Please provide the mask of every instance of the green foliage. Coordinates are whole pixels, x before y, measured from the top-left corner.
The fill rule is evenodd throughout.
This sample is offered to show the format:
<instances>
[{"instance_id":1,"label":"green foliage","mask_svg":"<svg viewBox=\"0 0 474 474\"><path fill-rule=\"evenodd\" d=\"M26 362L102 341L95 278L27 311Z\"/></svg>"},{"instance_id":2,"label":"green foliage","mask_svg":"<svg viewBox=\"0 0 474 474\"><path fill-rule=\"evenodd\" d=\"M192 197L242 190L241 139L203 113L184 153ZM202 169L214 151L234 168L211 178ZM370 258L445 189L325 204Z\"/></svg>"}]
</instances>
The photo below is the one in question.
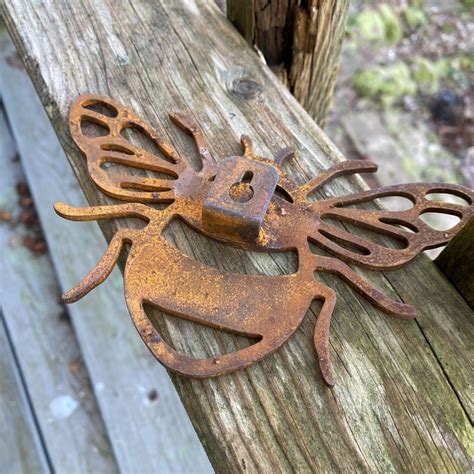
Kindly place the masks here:
<instances>
[{"instance_id":1,"label":"green foliage","mask_svg":"<svg viewBox=\"0 0 474 474\"><path fill-rule=\"evenodd\" d=\"M422 8L424 5L424 0L410 0L410 5L416 8Z\"/></svg>"},{"instance_id":2,"label":"green foliage","mask_svg":"<svg viewBox=\"0 0 474 474\"><path fill-rule=\"evenodd\" d=\"M403 26L399 18L390 5L386 4L382 4L376 9L365 9L354 18L349 21L349 27L350 31L355 30L364 38L370 41L383 41L390 44L397 44L403 37Z\"/></svg>"},{"instance_id":3,"label":"green foliage","mask_svg":"<svg viewBox=\"0 0 474 474\"><path fill-rule=\"evenodd\" d=\"M428 58L417 55L415 50L413 56L404 62L400 61L390 65L373 65L365 70L359 70L352 78L354 87L360 96L373 99L385 106L390 106L404 96L412 96L419 92L429 94L435 94L440 90L442 82L455 83L465 88L468 84L471 76L467 71L474 72L474 54L445 58L433 61ZM367 7L361 12L350 19L348 33L358 33L352 39L351 45L355 48L359 47L358 42L364 39L376 43L369 46L374 48L397 44L403 39L404 29L409 32L426 25L429 19L424 10L424 0L406 0L395 9L387 3L375 3L371 8ZM474 0L464 0L465 5L474 5ZM450 27L449 21L443 28Z\"/></svg>"},{"instance_id":4,"label":"green foliage","mask_svg":"<svg viewBox=\"0 0 474 474\"><path fill-rule=\"evenodd\" d=\"M385 39L388 43L392 44L396 44L400 42L403 37L403 29L402 24L398 16L394 11L390 5L386 4L381 4L379 7L379 11L383 21L384 27Z\"/></svg>"},{"instance_id":5,"label":"green foliage","mask_svg":"<svg viewBox=\"0 0 474 474\"><path fill-rule=\"evenodd\" d=\"M474 71L474 54L469 55L461 55L448 58L444 58L439 60L434 63L435 68L438 74L440 79L444 79L444 78L452 80L459 84L463 84L468 87L469 80L469 76L465 74L470 71L471 75Z\"/></svg>"},{"instance_id":6,"label":"green foliage","mask_svg":"<svg viewBox=\"0 0 474 474\"><path fill-rule=\"evenodd\" d=\"M474 53L469 55L462 55L449 58L439 61L446 61L448 69L448 74L454 71L459 71L466 70L474 73Z\"/></svg>"},{"instance_id":7,"label":"green foliage","mask_svg":"<svg viewBox=\"0 0 474 474\"><path fill-rule=\"evenodd\" d=\"M402 61L386 67L379 66L356 73L353 77L353 85L360 96L379 99L383 105L388 107L392 105L403 96L408 95L414 95L417 89L416 84L412 79L409 67Z\"/></svg>"},{"instance_id":8,"label":"green foliage","mask_svg":"<svg viewBox=\"0 0 474 474\"><path fill-rule=\"evenodd\" d=\"M353 76L352 79L353 84L359 96L372 98L377 96L382 89L384 81L384 71L382 67L375 67L373 68L356 72Z\"/></svg>"},{"instance_id":9,"label":"green foliage","mask_svg":"<svg viewBox=\"0 0 474 474\"><path fill-rule=\"evenodd\" d=\"M355 24L355 29L365 38L369 40L383 40L385 36L384 22L381 16L377 11L373 10L366 9L356 16L354 24Z\"/></svg>"},{"instance_id":10,"label":"green foliage","mask_svg":"<svg viewBox=\"0 0 474 474\"><path fill-rule=\"evenodd\" d=\"M380 102L385 106L391 106L403 96L412 96L419 92L434 94L440 90L440 84L443 79L449 79L459 82L466 81L466 71L474 71L474 55L461 55L456 57L446 58L436 61L432 61L424 57L415 57L410 65L402 62L398 62L388 66L377 66L357 72L352 79L353 84L359 96L373 99Z\"/></svg>"},{"instance_id":11,"label":"green foliage","mask_svg":"<svg viewBox=\"0 0 474 474\"><path fill-rule=\"evenodd\" d=\"M414 66L414 72L413 76L419 90L428 93L433 94L439 91L440 69L437 64L433 62L426 58L420 57L416 59Z\"/></svg>"},{"instance_id":12,"label":"green foliage","mask_svg":"<svg viewBox=\"0 0 474 474\"><path fill-rule=\"evenodd\" d=\"M407 24L411 29L415 29L424 25L427 23L427 18L425 14L422 9L414 6L407 6L403 12L404 19Z\"/></svg>"}]
</instances>

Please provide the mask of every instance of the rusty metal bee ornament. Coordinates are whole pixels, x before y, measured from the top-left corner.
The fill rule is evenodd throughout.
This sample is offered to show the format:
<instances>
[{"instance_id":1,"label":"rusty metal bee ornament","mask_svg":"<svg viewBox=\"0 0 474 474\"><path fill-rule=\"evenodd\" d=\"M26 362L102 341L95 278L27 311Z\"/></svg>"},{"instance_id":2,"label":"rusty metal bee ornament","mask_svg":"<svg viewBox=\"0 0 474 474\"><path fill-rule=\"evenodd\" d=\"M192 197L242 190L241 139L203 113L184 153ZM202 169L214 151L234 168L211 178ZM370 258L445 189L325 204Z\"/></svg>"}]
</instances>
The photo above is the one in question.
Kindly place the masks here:
<instances>
[{"instance_id":1,"label":"rusty metal bee ornament","mask_svg":"<svg viewBox=\"0 0 474 474\"><path fill-rule=\"evenodd\" d=\"M280 348L298 328L312 301L316 299L323 302L315 329L314 342L323 378L328 385L334 385L329 348L329 327L336 300L335 291L314 279L315 272L330 272L341 278L382 311L402 319L414 318L415 310L412 306L390 300L349 267L349 263L374 270L393 269L405 265L423 250L445 245L473 214L473 192L463 186L439 184L411 184L359 192L351 195L309 201L308 196L337 176L376 171L376 164L364 161L343 161L299 187L282 170L281 163L293 155L291 149L285 149L272 159L255 156L249 136L242 135L243 154L213 161L203 131L191 119L180 114L170 114L171 121L194 139L202 162L202 169L196 172L169 144L159 138L151 127L128 109L108 98L94 95L82 95L73 103L70 115L70 129L74 142L86 157L90 176L103 193L127 203L78 209L58 202L54 208L60 216L72 220L93 220L132 217L142 219L147 225L142 229L122 229L113 236L105 253L96 266L82 281L62 297L67 304L77 301L107 278L116 263L124 243L131 245L124 271L125 297L133 321L145 343L158 360L172 371L192 377L209 377L228 373L258 361ZM179 218L207 237L241 248L266 252L297 250L299 267L295 273L275 276L251 275L222 272L184 255L164 238L163 232L172 220ZM256 343L244 349L215 358L197 359L178 353L161 338L144 311L144 304L153 306L170 314L222 330L259 339ZM387 196L407 197L413 205L410 209L399 212L357 209L354 205ZM403 248L390 248L354 234L327 220L334 219L398 240ZM419 218L425 212L447 213L458 217L461 221L449 231L434 230ZM159 156L131 143L121 132L128 128L135 128L152 140L161 152ZM164 178L123 174L105 166L109 163L157 173ZM426 196L433 193L446 193L462 198L468 205L432 201ZM104 136L89 136L83 132L84 122L97 124L107 131ZM311 242L334 256L315 255L310 249ZM164 210L153 205L166 203Z\"/></svg>"}]
</instances>

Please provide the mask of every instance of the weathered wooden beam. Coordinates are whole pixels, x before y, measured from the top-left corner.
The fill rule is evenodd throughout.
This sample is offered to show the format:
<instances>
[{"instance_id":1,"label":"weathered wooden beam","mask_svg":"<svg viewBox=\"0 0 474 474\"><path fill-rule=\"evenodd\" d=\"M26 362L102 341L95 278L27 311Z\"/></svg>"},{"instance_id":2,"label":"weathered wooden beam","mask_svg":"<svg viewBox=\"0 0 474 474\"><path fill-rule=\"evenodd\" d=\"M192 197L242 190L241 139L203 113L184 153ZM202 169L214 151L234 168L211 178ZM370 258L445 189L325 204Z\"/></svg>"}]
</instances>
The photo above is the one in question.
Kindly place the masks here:
<instances>
[{"instance_id":1,"label":"weathered wooden beam","mask_svg":"<svg viewBox=\"0 0 474 474\"><path fill-rule=\"evenodd\" d=\"M324 126L331 102L339 63L339 59L345 28L349 0L312 0L305 2L294 0L227 0L227 15L248 42L260 50L269 66L320 126Z\"/></svg>"},{"instance_id":2,"label":"weathered wooden beam","mask_svg":"<svg viewBox=\"0 0 474 474\"><path fill-rule=\"evenodd\" d=\"M451 241L437 258L436 262L439 267L447 277L455 286L463 296L472 308L474 308L474 219L471 219L455 237Z\"/></svg>"},{"instance_id":3,"label":"weathered wooden beam","mask_svg":"<svg viewBox=\"0 0 474 474\"><path fill-rule=\"evenodd\" d=\"M389 295L417 305L420 319L410 322L388 319L334 277L320 277L339 294L332 332L331 346L338 385L330 390L322 382L312 346L314 322L320 306L315 303L299 330L281 350L257 365L228 376L207 380L195 380L173 375L173 380L214 467L220 472L259 471L402 470L468 470L472 451L471 423L473 407L470 391L473 329L468 305L431 262L422 256L404 271L374 274L359 272ZM189 113L203 126L213 156L220 157L241 152L238 138L243 132L253 137L257 153L271 157L288 144L296 147L298 156L285 167L289 175L301 184L343 157L211 2L193 0L121 3L104 0L72 2L57 0L32 5L28 0L10 0L4 4L4 15L12 35L90 203L112 203L98 191L89 178L85 161L71 141L68 129L68 112L72 99L81 92L96 92L116 98L147 120L189 160L197 160L194 144L169 122L168 111ZM177 225L169 231L176 246L200 259L231 271L268 272L288 263L281 256L238 252L193 234L190 230ZM166 340L180 351L200 358L236 350L236 338L174 318L150 312L151 318ZM362 189L360 179L342 179L325 189L324 197ZM102 226L109 239L120 228L134 224L116 220ZM174 429L157 424L157 429Z\"/></svg>"},{"instance_id":4,"label":"weathered wooden beam","mask_svg":"<svg viewBox=\"0 0 474 474\"><path fill-rule=\"evenodd\" d=\"M2 441L0 445L0 456L2 471L7 472L24 472L47 473L51 472L46 453L41 443L40 434L34 420L34 415L28 402L27 391L22 381L21 372L14 355L14 350L8 337L0 307L0 372L2 376L0 382L0 414L2 421L0 425L0 434Z\"/></svg>"}]
</instances>

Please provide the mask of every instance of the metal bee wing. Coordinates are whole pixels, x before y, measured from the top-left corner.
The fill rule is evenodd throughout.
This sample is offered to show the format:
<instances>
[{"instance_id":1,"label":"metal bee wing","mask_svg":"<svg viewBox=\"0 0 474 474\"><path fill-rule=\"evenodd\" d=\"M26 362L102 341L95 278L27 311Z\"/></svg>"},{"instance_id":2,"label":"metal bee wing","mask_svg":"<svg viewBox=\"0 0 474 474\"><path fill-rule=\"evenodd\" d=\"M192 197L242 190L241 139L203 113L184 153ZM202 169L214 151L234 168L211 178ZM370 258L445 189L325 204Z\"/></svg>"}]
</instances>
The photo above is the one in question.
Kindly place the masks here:
<instances>
[{"instance_id":1,"label":"metal bee wing","mask_svg":"<svg viewBox=\"0 0 474 474\"><path fill-rule=\"evenodd\" d=\"M160 138L152 127L128 109L112 99L92 94L79 96L72 105L70 115L70 129L73 140L86 157L90 175L94 182L106 195L121 200L146 203L169 203L174 201L177 179L185 170L192 171L188 163L183 160L171 144ZM190 134L195 132L195 141L202 137L200 130L194 130L195 125L180 115L171 115L172 120L181 128ZM156 154L143 147L132 143L126 136L128 130L134 130L158 150ZM160 173L160 178L147 176L145 172ZM141 170L143 176L132 175L131 170ZM95 130L90 124L96 125Z\"/></svg>"},{"instance_id":2,"label":"metal bee wing","mask_svg":"<svg viewBox=\"0 0 474 474\"><path fill-rule=\"evenodd\" d=\"M472 203L474 199L474 193L465 186L434 183L414 183L416 184L398 185L356 193L348 196L332 198L314 205L320 214L321 222L317 234L310 237L310 241L315 241L326 250L343 260L369 269L378 270L385 268L399 268L410 261L423 250L435 248L446 244L474 214ZM379 208L371 210L352 207L356 204L367 203L383 197L402 197L410 200L413 207L402 211L391 211ZM427 212L453 215L461 220L449 230L436 230L422 220L421 216ZM328 219L342 223L347 223L359 229L366 229L375 237L386 235L400 242L399 248L391 248L368 237L360 236L329 223ZM465 204L460 204L440 201L427 198L438 193L448 194L463 199Z\"/></svg>"}]
</instances>

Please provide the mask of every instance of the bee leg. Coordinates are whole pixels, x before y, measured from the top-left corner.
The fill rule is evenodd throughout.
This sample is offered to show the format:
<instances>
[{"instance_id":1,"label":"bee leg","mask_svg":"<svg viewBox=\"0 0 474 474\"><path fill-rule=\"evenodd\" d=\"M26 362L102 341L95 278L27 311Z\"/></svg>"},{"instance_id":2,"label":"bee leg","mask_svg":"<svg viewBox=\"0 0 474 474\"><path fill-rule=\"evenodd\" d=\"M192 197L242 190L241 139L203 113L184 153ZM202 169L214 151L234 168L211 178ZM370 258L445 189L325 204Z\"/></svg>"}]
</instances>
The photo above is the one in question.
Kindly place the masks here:
<instances>
[{"instance_id":1,"label":"bee leg","mask_svg":"<svg viewBox=\"0 0 474 474\"><path fill-rule=\"evenodd\" d=\"M334 258L319 256L315 256L316 265L314 269L316 271L332 273L338 276L363 296L375 306L384 312L400 319L413 319L416 315L416 309L412 306L407 304L394 301L372 286L364 279L346 264Z\"/></svg>"},{"instance_id":2,"label":"bee leg","mask_svg":"<svg viewBox=\"0 0 474 474\"><path fill-rule=\"evenodd\" d=\"M330 357L330 351L329 336L330 324L336 301L336 293L331 289L323 285L318 284L317 289L317 295L315 299L323 300L323 305L317 319L314 337L314 344L317 355L322 376L325 382L329 387L333 387L335 384Z\"/></svg>"},{"instance_id":3,"label":"bee leg","mask_svg":"<svg viewBox=\"0 0 474 474\"><path fill-rule=\"evenodd\" d=\"M151 207L140 203L131 203L115 205L97 206L77 208L59 202L54 204L55 212L62 217L69 220L78 221L88 221L104 219L131 217L141 218L148 221L157 216L158 211Z\"/></svg>"},{"instance_id":4,"label":"bee leg","mask_svg":"<svg viewBox=\"0 0 474 474\"><path fill-rule=\"evenodd\" d=\"M103 282L104 282L111 272L118 259L124 243L132 243L135 231L128 229L122 229L115 234L109 244L105 252L93 269L76 285L71 289L62 295L63 302L68 304L76 302L87 294Z\"/></svg>"}]
</instances>

